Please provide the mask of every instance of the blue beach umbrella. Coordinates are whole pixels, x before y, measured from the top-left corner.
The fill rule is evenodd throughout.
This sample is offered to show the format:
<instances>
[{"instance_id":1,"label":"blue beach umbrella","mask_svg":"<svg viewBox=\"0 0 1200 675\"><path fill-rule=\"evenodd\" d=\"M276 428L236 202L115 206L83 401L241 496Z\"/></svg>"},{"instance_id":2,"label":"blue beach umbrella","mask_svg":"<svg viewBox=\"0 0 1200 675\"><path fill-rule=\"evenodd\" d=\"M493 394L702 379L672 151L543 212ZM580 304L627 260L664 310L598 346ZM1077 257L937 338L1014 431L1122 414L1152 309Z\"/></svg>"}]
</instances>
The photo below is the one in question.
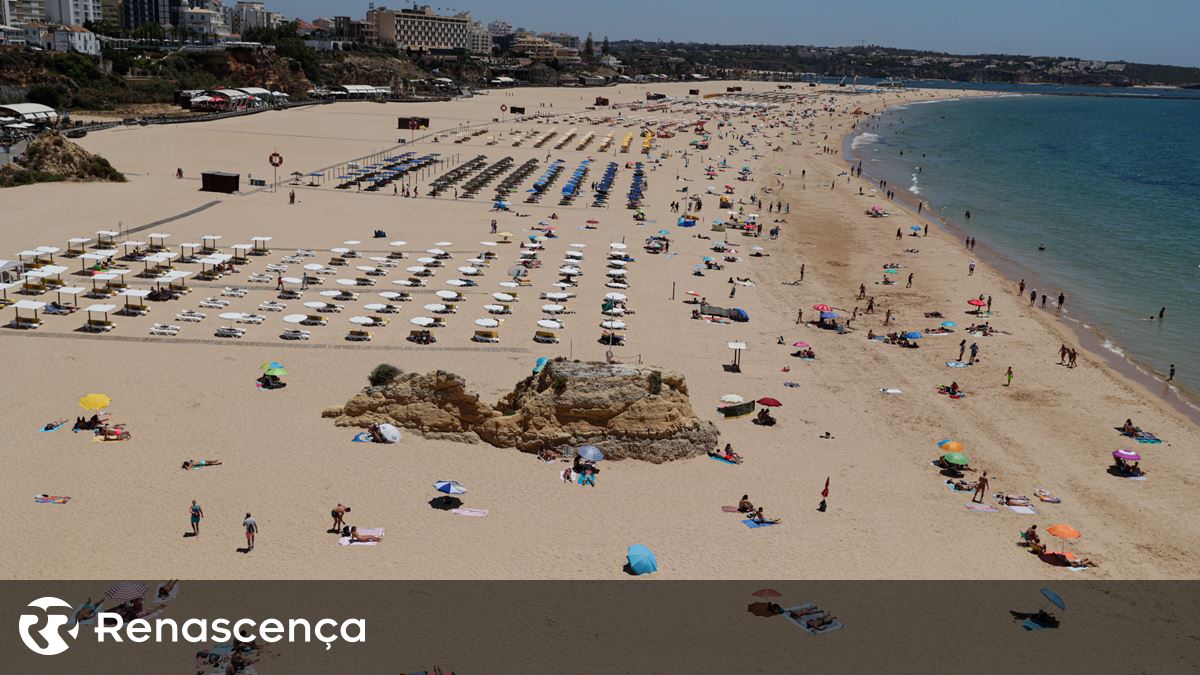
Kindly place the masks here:
<instances>
[{"instance_id":1,"label":"blue beach umbrella","mask_svg":"<svg viewBox=\"0 0 1200 675\"><path fill-rule=\"evenodd\" d=\"M904 337L910 340L922 339L924 337L921 333L913 331L914 332L909 332L904 335Z\"/></svg>"},{"instance_id":2,"label":"blue beach umbrella","mask_svg":"<svg viewBox=\"0 0 1200 675\"><path fill-rule=\"evenodd\" d=\"M914 225L909 228L913 231L921 231L922 227L918 225Z\"/></svg>"},{"instance_id":3,"label":"blue beach umbrella","mask_svg":"<svg viewBox=\"0 0 1200 675\"><path fill-rule=\"evenodd\" d=\"M828 312L824 311L820 313L820 319L836 319L839 315L835 312Z\"/></svg>"},{"instance_id":4,"label":"blue beach umbrella","mask_svg":"<svg viewBox=\"0 0 1200 675\"><path fill-rule=\"evenodd\" d=\"M659 230L658 233L660 235L669 235L669 231L665 230Z\"/></svg>"},{"instance_id":5,"label":"blue beach umbrella","mask_svg":"<svg viewBox=\"0 0 1200 675\"><path fill-rule=\"evenodd\" d=\"M952 321L945 321L947 322L942 322L940 325L947 328L956 327L956 323Z\"/></svg>"},{"instance_id":6,"label":"blue beach umbrella","mask_svg":"<svg viewBox=\"0 0 1200 675\"><path fill-rule=\"evenodd\" d=\"M465 487L456 481L439 480L434 483L433 486L437 492L449 495L459 495L464 494L468 491Z\"/></svg>"},{"instance_id":7,"label":"blue beach umbrella","mask_svg":"<svg viewBox=\"0 0 1200 675\"><path fill-rule=\"evenodd\" d=\"M1042 588L1040 590L1043 596L1049 601L1061 609L1066 610L1065 603L1061 597L1054 591L1048 588ZM630 548L632 554L632 547L631 549Z\"/></svg>"},{"instance_id":8,"label":"blue beach umbrella","mask_svg":"<svg viewBox=\"0 0 1200 675\"><path fill-rule=\"evenodd\" d=\"M601 450L597 447L593 445L586 445L578 448L577 452L578 456L586 461L595 462L603 461L604 456Z\"/></svg>"},{"instance_id":9,"label":"blue beach umbrella","mask_svg":"<svg viewBox=\"0 0 1200 675\"><path fill-rule=\"evenodd\" d=\"M635 575L648 574L658 571L658 567L656 559L653 553L645 545L635 544L628 547L627 558L627 562L630 569Z\"/></svg>"}]
</instances>

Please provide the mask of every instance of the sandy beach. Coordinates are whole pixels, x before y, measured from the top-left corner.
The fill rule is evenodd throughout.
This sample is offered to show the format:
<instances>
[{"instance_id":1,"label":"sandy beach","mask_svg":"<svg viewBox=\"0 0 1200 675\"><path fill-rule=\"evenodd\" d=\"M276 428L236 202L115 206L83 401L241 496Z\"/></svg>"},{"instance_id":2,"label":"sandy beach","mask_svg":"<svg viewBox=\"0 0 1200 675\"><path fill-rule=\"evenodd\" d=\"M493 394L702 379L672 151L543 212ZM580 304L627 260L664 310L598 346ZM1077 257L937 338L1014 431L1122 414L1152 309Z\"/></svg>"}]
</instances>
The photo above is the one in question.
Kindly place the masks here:
<instances>
[{"instance_id":1,"label":"sandy beach","mask_svg":"<svg viewBox=\"0 0 1200 675\"><path fill-rule=\"evenodd\" d=\"M46 318L38 330L0 329L9 394L0 422L7 445L0 495L6 518L0 572L8 579L620 579L627 546L640 542L655 551L663 579L1193 579L1200 532L1188 526L1199 508L1195 424L1085 350L1074 369L1059 365L1059 345L1080 346L1070 329L981 260L971 276L964 242L932 226L926 236L895 236L924 221L851 175L841 152L843 136L885 106L944 95L931 89L868 94L799 86L789 93L811 96L757 111L728 108L728 126L709 121L710 149L689 147L701 107L673 104L661 110L587 109L598 94L620 104L645 101L646 87L518 89L431 105L337 103L206 123L122 128L89 134L80 145L107 158L130 179L125 184L50 184L4 190L3 256L117 229L126 242L164 233L169 250L213 233L223 251L263 235L272 249L217 282L187 281L193 292L138 317L112 316L117 329L99 336L83 333L84 312ZM599 307L608 288L604 259L612 241L629 246L627 343L614 354L686 375L696 415L712 422L746 461L736 466L702 457L670 463L605 462L595 488L562 483L560 469L516 450L424 439L406 430L398 445L352 443L354 432L320 416L324 408L345 404L380 362L415 372L448 369L492 403L529 374L539 356L604 360ZM288 184L285 175L322 171L376 153L440 153L444 162L420 176L420 198ZM494 182L473 199L426 196L430 180L477 156L542 162L513 195L511 212L491 212ZM987 495L996 512L968 511L971 493L953 493L933 465L941 439L958 440L995 491L1030 496L1040 487L1062 499L1057 505L1033 499L1036 515L1016 514ZM555 213L555 231L493 345L470 340L530 228ZM367 265L398 250L409 255L357 296L303 342L282 341L283 319ZM570 207L556 204L561 178L541 204L525 204L525 190L552 159L563 158L567 174L591 155L594 181L609 161L620 163L609 208L592 208L588 191ZM280 312L258 312L277 295L274 281L247 281L300 248L316 253L282 274L299 275L304 264L327 264L342 245L362 253ZM404 340L460 267L487 249L495 253L430 346ZM1079 573L1050 565L1017 545L1020 530L1068 522L1083 535L1068 548L1101 564ZM77 400L92 391L111 396L110 415L133 432L129 441L96 444L88 433L38 432L46 422L85 414ZM532 341L566 251L585 255L558 345ZM656 140L641 223L624 207L642 127L670 123L676 135ZM366 344L344 339L382 290L413 293ZM719 398L728 393L779 399L774 428L719 415ZM762 218L763 237L710 231L711 220L725 216L708 184ZM352 525L387 529L378 547L342 547L327 529L336 503L352 506ZM460 517L428 507L434 480L466 484L466 505L489 511L487 518ZM689 291L748 312L751 322L722 325L692 319ZM432 247L452 255L420 289L392 285ZM782 524L751 530L720 508L746 494ZM912 350L867 339L868 332L920 331L954 321L954 333L924 336ZM195 324L174 319L228 285L247 292ZM966 335L968 299L991 296L992 337ZM1105 471L1120 447L1140 451L1147 480L1128 480ZM210 169L241 173L242 194L200 192L199 173ZM725 235L741 260L694 277L693 269ZM226 311L264 313L239 339L214 337ZM845 335L807 324L821 302L854 319ZM680 229L668 204L703 193L699 227ZM283 362L288 386L275 392L255 389L260 363ZM426 139L398 145L397 116L430 117ZM1141 445L1113 430L1129 418L1165 441ZM240 554L243 514L252 512L261 529L255 551ZM249 187L249 176L271 180L270 153L283 155L278 191ZM647 254L641 245L660 228L671 234L670 254ZM952 370L963 338L979 345L978 364ZM78 260L64 258L67 285L92 287ZM185 537L193 498L206 512L199 537ZM724 370L734 340L746 342L739 374ZM499 106L521 105L547 118L516 120ZM492 218L513 242L485 247ZM678 82L650 89L682 98L697 85ZM155 322L181 325L178 337L148 335ZM750 195L788 206L783 215L750 204ZM816 360L791 358L795 340L811 344ZM185 459L221 459L222 465L181 471ZM69 495L69 505L35 504L37 494ZM954 400L935 391L953 380L968 393ZM774 84L745 82L744 93L781 93ZM710 181L703 170L725 158L729 166ZM456 144L460 124L485 132ZM860 283L876 301L873 315L858 297ZM558 136L539 149L530 141L553 129ZM725 92L723 82L698 85L703 94ZM730 298L730 277L752 279ZM877 204L892 215L870 219L863 212ZM630 154L617 150L627 132L635 137ZM827 477L829 510L816 511ZM150 288L153 282L130 275L129 287ZM750 165L752 181L735 180L741 166ZM901 265L885 286L883 265ZM597 147L610 132L616 140L605 153Z\"/></svg>"}]
</instances>

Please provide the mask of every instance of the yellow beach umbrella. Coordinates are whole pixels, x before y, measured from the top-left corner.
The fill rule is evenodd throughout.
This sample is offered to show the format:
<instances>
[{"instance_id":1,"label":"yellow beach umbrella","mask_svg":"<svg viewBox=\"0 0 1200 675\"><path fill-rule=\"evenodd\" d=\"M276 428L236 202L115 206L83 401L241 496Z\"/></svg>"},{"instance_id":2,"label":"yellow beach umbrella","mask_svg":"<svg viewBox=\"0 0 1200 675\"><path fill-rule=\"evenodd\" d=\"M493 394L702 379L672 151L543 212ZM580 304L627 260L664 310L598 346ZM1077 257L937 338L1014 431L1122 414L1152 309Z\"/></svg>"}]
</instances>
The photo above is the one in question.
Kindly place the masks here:
<instances>
[{"instance_id":1,"label":"yellow beach umbrella","mask_svg":"<svg viewBox=\"0 0 1200 675\"><path fill-rule=\"evenodd\" d=\"M81 406L87 410L97 411L107 408L111 403L111 398L107 395L95 393L90 393L79 400Z\"/></svg>"}]
</instances>

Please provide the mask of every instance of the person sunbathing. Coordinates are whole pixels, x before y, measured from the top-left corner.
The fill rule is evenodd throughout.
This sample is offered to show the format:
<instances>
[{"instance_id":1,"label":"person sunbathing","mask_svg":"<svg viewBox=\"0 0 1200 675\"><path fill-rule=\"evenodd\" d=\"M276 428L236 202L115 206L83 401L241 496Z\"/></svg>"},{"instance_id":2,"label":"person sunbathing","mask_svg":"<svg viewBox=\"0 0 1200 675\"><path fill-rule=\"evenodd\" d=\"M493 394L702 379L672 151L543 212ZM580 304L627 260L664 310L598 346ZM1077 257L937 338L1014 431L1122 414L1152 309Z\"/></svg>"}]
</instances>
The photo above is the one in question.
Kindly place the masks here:
<instances>
[{"instance_id":1,"label":"person sunbathing","mask_svg":"<svg viewBox=\"0 0 1200 675\"><path fill-rule=\"evenodd\" d=\"M381 542L382 540L381 536L359 534L356 526L351 528L349 539L351 543Z\"/></svg>"},{"instance_id":2,"label":"person sunbathing","mask_svg":"<svg viewBox=\"0 0 1200 675\"><path fill-rule=\"evenodd\" d=\"M99 600L93 603L92 599L89 597L87 601L77 610L73 617L77 624L94 618L103 601Z\"/></svg>"},{"instance_id":3,"label":"person sunbathing","mask_svg":"<svg viewBox=\"0 0 1200 675\"><path fill-rule=\"evenodd\" d=\"M748 499L748 495L743 495L740 501L739 499L737 510L741 513L754 513L755 508L751 501Z\"/></svg>"},{"instance_id":4,"label":"person sunbathing","mask_svg":"<svg viewBox=\"0 0 1200 675\"><path fill-rule=\"evenodd\" d=\"M223 464L221 460L208 460L204 459L198 460L193 460L189 459L184 461L181 466L182 469L187 470L202 468L208 466L215 466Z\"/></svg>"},{"instance_id":5,"label":"person sunbathing","mask_svg":"<svg viewBox=\"0 0 1200 675\"><path fill-rule=\"evenodd\" d=\"M807 620L806 625L809 629L814 630L819 632L827 628L833 624L836 619L836 617L832 615L824 615L808 621Z\"/></svg>"},{"instance_id":6,"label":"person sunbathing","mask_svg":"<svg viewBox=\"0 0 1200 675\"><path fill-rule=\"evenodd\" d=\"M1002 505L1011 506L1030 506L1031 504L1029 498L1025 496L1019 496L1009 495L1005 493L996 493L995 497Z\"/></svg>"},{"instance_id":7,"label":"person sunbathing","mask_svg":"<svg viewBox=\"0 0 1200 675\"><path fill-rule=\"evenodd\" d=\"M780 518L773 519L769 519L765 516L763 507L758 507L751 519L758 524L775 524L781 522Z\"/></svg>"},{"instance_id":8,"label":"person sunbathing","mask_svg":"<svg viewBox=\"0 0 1200 675\"><path fill-rule=\"evenodd\" d=\"M126 429L124 424L118 424L111 426L106 424L96 430L96 435L102 436L105 441L121 441L131 439L131 435Z\"/></svg>"},{"instance_id":9,"label":"person sunbathing","mask_svg":"<svg viewBox=\"0 0 1200 675\"><path fill-rule=\"evenodd\" d=\"M66 423L69 420L63 419L48 423L43 426L43 431L51 431L58 428Z\"/></svg>"},{"instance_id":10,"label":"person sunbathing","mask_svg":"<svg viewBox=\"0 0 1200 675\"><path fill-rule=\"evenodd\" d=\"M948 485L952 485L956 491L973 491L977 489L978 482L974 481L966 481L962 479L954 479L945 481Z\"/></svg>"},{"instance_id":11,"label":"person sunbathing","mask_svg":"<svg viewBox=\"0 0 1200 675\"><path fill-rule=\"evenodd\" d=\"M160 602L169 598L173 591L175 586L178 582L178 579L172 579L160 586L157 592L157 598Z\"/></svg>"},{"instance_id":12,"label":"person sunbathing","mask_svg":"<svg viewBox=\"0 0 1200 675\"><path fill-rule=\"evenodd\" d=\"M707 454L733 463L739 464L742 463L743 459L740 455L732 450L731 444L727 443L725 447L722 451L711 451Z\"/></svg>"}]
</instances>

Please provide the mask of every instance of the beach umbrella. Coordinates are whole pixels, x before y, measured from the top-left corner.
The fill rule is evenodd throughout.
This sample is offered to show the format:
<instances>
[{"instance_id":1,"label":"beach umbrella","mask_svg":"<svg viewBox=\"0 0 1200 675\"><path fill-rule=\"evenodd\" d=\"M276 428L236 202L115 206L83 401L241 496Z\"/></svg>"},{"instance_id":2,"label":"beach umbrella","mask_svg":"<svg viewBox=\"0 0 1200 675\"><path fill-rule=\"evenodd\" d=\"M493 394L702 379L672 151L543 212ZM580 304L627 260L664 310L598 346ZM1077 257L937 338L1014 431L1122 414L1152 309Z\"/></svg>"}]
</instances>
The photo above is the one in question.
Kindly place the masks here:
<instances>
[{"instance_id":1,"label":"beach umbrella","mask_svg":"<svg viewBox=\"0 0 1200 675\"><path fill-rule=\"evenodd\" d=\"M143 597L147 590L147 584L140 582L131 582L127 581L118 583L108 588L105 592L105 597L118 601L132 601Z\"/></svg>"},{"instance_id":2,"label":"beach umbrella","mask_svg":"<svg viewBox=\"0 0 1200 675\"><path fill-rule=\"evenodd\" d=\"M349 322L358 325L370 325L374 323L374 320L369 317L363 316L350 317Z\"/></svg>"},{"instance_id":3,"label":"beach umbrella","mask_svg":"<svg viewBox=\"0 0 1200 675\"><path fill-rule=\"evenodd\" d=\"M956 323L952 321L947 321L940 324L942 327L949 328L956 327Z\"/></svg>"},{"instance_id":4,"label":"beach umbrella","mask_svg":"<svg viewBox=\"0 0 1200 675\"><path fill-rule=\"evenodd\" d=\"M293 314L289 315L285 315L282 319L285 323L294 324L298 324L303 322L307 317L306 315L302 314Z\"/></svg>"},{"instance_id":5,"label":"beach umbrella","mask_svg":"<svg viewBox=\"0 0 1200 675\"><path fill-rule=\"evenodd\" d=\"M434 325L436 323L435 319L427 317L420 316L418 317L414 317L410 319L410 323L422 327L426 327Z\"/></svg>"},{"instance_id":6,"label":"beach umbrella","mask_svg":"<svg viewBox=\"0 0 1200 675\"><path fill-rule=\"evenodd\" d=\"M486 304L482 306L484 310L490 313L500 313L504 312L504 308L502 305L492 304Z\"/></svg>"},{"instance_id":7,"label":"beach umbrella","mask_svg":"<svg viewBox=\"0 0 1200 675\"><path fill-rule=\"evenodd\" d=\"M557 321L546 319L542 319L537 321L537 326L548 329L563 329L563 324Z\"/></svg>"},{"instance_id":8,"label":"beach umbrella","mask_svg":"<svg viewBox=\"0 0 1200 675\"><path fill-rule=\"evenodd\" d=\"M614 292L605 294L605 298L612 300L619 301L623 301L627 299L626 295L619 293Z\"/></svg>"},{"instance_id":9,"label":"beach umbrella","mask_svg":"<svg viewBox=\"0 0 1200 675\"><path fill-rule=\"evenodd\" d=\"M329 250L335 253L342 254L350 252L350 249L345 247L336 247Z\"/></svg>"},{"instance_id":10,"label":"beach umbrella","mask_svg":"<svg viewBox=\"0 0 1200 675\"><path fill-rule=\"evenodd\" d=\"M808 347L809 343L802 341L798 341L793 343L792 342L792 346L797 347Z\"/></svg>"},{"instance_id":11,"label":"beach umbrella","mask_svg":"<svg viewBox=\"0 0 1200 675\"><path fill-rule=\"evenodd\" d=\"M281 367L271 368L266 370L264 374L270 376L283 377L288 375L288 373L285 369Z\"/></svg>"},{"instance_id":12,"label":"beach umbrella","mask_svg":"<svg viewBox=\"0 0 1200 675\"><path fill-rule=\"evenodd\" d=\"M628 547L627 558L627 564L629 569L633 574L637 575L653 573L657 571L658 567L656 559L653 553L645 546L641 544L635 544Z\"/></svg>"},{"instance_id":13,"label":"beach umbrella","mask_svg":"<svg viewBox=\"0 0 1200 675\"><path fill-rule=\"evenodd\" d=\"M107 408L111 403L111 398L107 395L95 393L90 393L80 398L79 402L82 407L87 410L98 411Z\"/></svg>"},{"instance_id":14,"label":"beach umbrella","mask_svg":"<svg viewBox=\"0 0 1200 675\"><path fill-rule=\"evenodd\" d=\"M821 312L829 312L833 310L833 308L826 304L817 304L813 305L812 309Z\"/></svg>"},{"instance_id":15,"label":"beach umbrella","mask_svg":"<svg viewBox=\"0 0 1200 675\"><path fill-rule=\"evenodd\" d=\"M435 242L434 246L440 247L447 246L451 246L453 242L446 241L443 241L439 242Z\"/></svg>"},{"instance_id":16,"label":"beach umbrella","mask_svg":"<svg viewBox=\"0 0 1200 675\"><path fill-rule=\"evenodd\" d=\"M600 327L610 330L622 330L626 328L626 324L622 321L608 320L600 323Z\"/></svg>"},{"instance_id":17,"label":"beach umbrella","mask_svg":"<svg viewBox=\"0 0 1200 675\"><path fill-rule=\"evenodd\" d=\"M606 275L610 277L622 277L626 275L626 270L620 269L611 269L606 272Z\"/></svg>"},{"instance_id":18,"label":"beach umbrella","mask_svg":"<svg viewBox=\"0 0 1200 675\"><path fill-rule=\"evenodd\" d=\"M828 319L835 319L839 316L836 312L828 311L822 311L818 317L823 320Z\"/></svg>"},{"instance_id":19,"label":"beach umbrella","mask_svg":"<svg viewBox=\"0 0 1200 675\"><path fill-rule=\"evenodd\" d=\"M959 466L965 466L969 465L969 459L967 455L961 452L947 452L941 457L945 462Z\"/></svg>"},{"instance_id":20,"label":"beach umbrella","mask_svg":"<svg viewBox=\"0 0 1200 675\"><path fill-rule=\"evenodd\" d=\"M358 240L348 240L343 242L344 244L352 246L355 245L361 244L362 242Z\"/></svg>"},{"instance_id":21,"label":"beach umbrella","mask_svg":"<svg viewBox=\"0 0 1200 675\"><path fill-rule=\"evenodd\" d=\"M911 225L910 229L915 232L917 231L921 231L922 227L919 225Z\"/></svg>"},{"instance_id":22,"label":"beach umbrella","mask_svg":"<svg viewBox=\"0 0 1200 675\"><path fill-rule=\"evenodd\" d=\"M494 328L499 325L499 321L495 319L487 318L481 318L474 321L475 325L485 328Z\"/></svg>"},{"instance_id":23,"label":"beach umbrella","mask_svg":"<svg viewBox=\"0 0 1200 675\"><path fill-rule=\"evenodd\" d=\"M514 236L513 233L509 232L501 232L497 234L499 236L506 239L510 238Z\"/></svg>"},{"instance_id":24,"label":"beach umbrella","mask_svg":"<svg viewBox=\"0 0 1200 675\"><path fill-rule=\"evenodd\" d=\"M925 336L921 333L913 331L911 332L905 333L904 337L910 340L914 340L921 339Z\"/></svg>"},{"instance_id":25,"label":"beach umbrella","mask_svg":"<svg viewBox=\"0 0 1200 675\"><path fill-rule=\"evenodd\" d=\"M577 448L577 453L580 458L586 461L593 462L598 462L604 460L604 454L599 448L593 445L585 445Z\"/></svg>"},{"instance_id":26,"label":"beach umbrella","mask_svg":"<svg viewBox=\"0 0 1200 675\"><path fill-rule=\"evenodd\" d=\"M320 292L320 295L324 297L339 297L346 291L326 290Z\"/></svg>"},{"instance_id":27,"label":"beach umbrella","mask_svg":"<svg viewBox=\"0 0 1200 675\"><path fill-rule=\"evenodd\" d=\"M357 286L357 280L341 278L336 280L336 284L344 286Z\"/></svg>"},{"instance_id":28,"label":"beach umbrella","mask_svg":"<svg viewBox=\"0 0 1200 675\"><path fill-rule=\"evenodd\" d=\"M977 307L981 307L986 306L986 302L976 298L967 300L967 304Z\"/></svg>"},{"instance_id":29,"label":"beach umbrella","mask_svg":"<svg viewBox=\"0 0 1200 675\"><path fill-rule=\"evenodd\" d=\"M386 309L387 305L380 303L369 303L364 305L364 309L371 311L381 311Z\"/></svg>"},{"instance_id":30,"label":"beach umbrella","mask_svg":"<svg viewBox=\"0 0 1200 675\"><path fill-rule=\"evenodd\" d=\"M757 400L758 404L769 407L778 407L783 406L781 402L774 398L769 397L765 397Z\"/></svg>"},{"instance_id":31,"label":"beach umbrella","mask_svg":"<svg viewBox=\"0 0 1200 675\"><path fill-rule=\"evenodd\" d=\"M467 281L460 279L450 279L446 281L447 285L459 287L467 286L469 285Z\"/></svg>"},{"instance_id":32,"label":"beach umbrella","mask_svg":"<svg viewBox=\"0 0 1200 675\"><path fill-rule=\"evenodd\" d=\"M503 282L498 282L498 286L505 288L515 289L520 287L520 284L518 282L510 281L501 281Z\"/></svg>"},{"instance_id":33,"label":"beach umbrella","mask_svg":"<svg viewBox=\"0 0 1200 675\"><path fill-rule=\"evenodd\" d=\"M563 312L566 308L565 306L556 304L546 304L541 307L543 312L551 314L555 314Z\"/></svg>"},{"instance_id":34,"label":"beach umbrella","mask_svg":"<svg viewBox=\"0 0 1200 675\"><path fill-rule=\"evenodd\" d=\"M447 300L454 300L459 299L460 295L456 291L443 290L439 290L434 294L438 297Z\"/></svg>"},{"instance_id":35,"label":"beach umbrella","mask_svg":"<svg viewBox=\"0 0 1200 675\"><path fill-rule=\"evenodd\" d=\"M1113 452L1112 456L1117 459L1127 461L1139 461L1143 458L1137 452L1127 449L1120 449Z\"/></svg>"},{"instance_id":36,"label":"beach umbrella","mask_svg":"<svg viewBox=\"0 0 1200 675\"><path fill-rule=\"evenodd\" d=\"M468 491L465 487L456 481L450 480L440 480L433 483L434 490L447 495L459 495L464 494Z\"/></svg>"},{"instance_id":37,"label":"beach umbrella","mask_svg":"<svg viewBox=\"0 0 1200 675\"><path fill-rule=\"evenodd\" d=\"M268 361L260 365L260 369L265 370L276 368L283 368L283 364L277 361Z\"/></svg>"},{"instance_id":38,"label":"beach umbrella","mask_svg":"<svg viewBox=\"0 0 1200 675\"><path fill-rule=\"evenodd\" d=\"M395 241L389 242L389 246L397 247L401 247L407 245L407 242L402 240Z\"/></svg>"},{"instance_id":39,"label":"beach umbrella","mask_svg":"<svg viewBox=\"0 0 1200 675\"><path fill-rule=\"evenodd\" d=\"M772 598L781 597L781 593L773 589L765 588L756 591L750 595L766 599Z\"/></svg>"},{"instance_id":40,"label":"beach umbrella","mask_svg":"<svg viewBox=\"0 0 1200 675\"><path fill-rule=\"evenodd\" d=\"M894 275L898 274L898 270L897 270L893 268L889 268L889 269L884 270L884 274L889 275Z\"/></svg>"},{"instance_id":41,"label":"beach umbrella","mask_svg":"<svg viewBox=\"0 0 1200 675\"><path fill-rule=\"evenodd\" d=\"M235 320L242 319L245 315L245 313L239 312L226 312L220 314L219 317L220 318L228 320Z\"/></svg>"},{"instance_id":42,"label":"beach umbrella","mask_svg":"<svg viewBox=\"0 0 1200 675\"><path fill-rule=\"evenodd\" d=\"M1059 594L1048 588L1043 588L1039 590L1045 598L1050 602L1061 609L1066 610L1065 603Z\"/></svg>"},{"instance_id":43,"label":"beach umbrella","mask_svg":"<svg viewBox=\"0 0 1200 675\"><path fill-rule=\"evenodd\" d=\"M447 306L443 304L439 303L431 303L427 304L422 307L426 310L437 313L438 312L442 312L447 310Z\"/></svg>"},{"instance_id":44,"label":"beach umbrella","mask_svg":"<svg viewBox=\"0 0 1200 675\"><path fill-rule=\"evenodd\" d=\"M959 442L955 441L939 441L938 446L946 452L962 453L964 449L963 445Z\"/></svg>"},{"instance_id":45,"label":"beach umbrella","mask_svg":"<svg viewBox=\"0 0 1200 675\"><path fill-rule=\"evenodd\" d=\"M742 396L734 394L725 394L720 397L720 401L725 403L736 404L744 402L745 400Z\"/></svg>"},{"instance_id":46,"label":"beach umbrella","mask_svg":"<svg viewBox=\"0 0 1200 675\"><path fill-rule=\"evenodd\" d=\"M610 248L616 250L624 250L627 248L627 244L617 242L618 243L610 243Z\"/></svg>"},{"instance_id":47,"label":"beach umbrella","mask_svg":"<svg viewBox=\"0 0 1200 675\"><path fill-rule=\"evenodd\" d=\"M319 301L312 301L308 302L304 302L304 306L311 309L318 309L326 307L327 303Z\"/></svg>"},{"instance_id":48,"label":"beach umbrella","mask_svg":"<svg viewBox=\"0 0 1200 675\"><path fill-rule=\"evenodd\" d=\"M378 295L386 299L393 300L398 299L404 297L401 293L390 291L386 291L378 293Z\"/></svg>"},{"instance_id":49,"label":"beach umbrella","mask_svg":"<svg viewBox=\"0 0 1200 675\"><path fill-rule=\"evenodd\" d=\"M1075 540L1079 539L1081 535L1078 530L1066 524L1054 524L1047 528L1047 532L1053 536L1063 541L1065 552L1065 542L1069 540Z\"/></svg>"},{"instance_id":50,"label":"beach umbrella","mask_svg":"<svg viewBox=\"0 0 1200 675\"><path fill-rule=\"evenodd\" d=\"M514 296L506 293L497 292L492 294L492 297L496 300L500 302L511 302L515 300Z\"/></svg>"}]
</instances>

